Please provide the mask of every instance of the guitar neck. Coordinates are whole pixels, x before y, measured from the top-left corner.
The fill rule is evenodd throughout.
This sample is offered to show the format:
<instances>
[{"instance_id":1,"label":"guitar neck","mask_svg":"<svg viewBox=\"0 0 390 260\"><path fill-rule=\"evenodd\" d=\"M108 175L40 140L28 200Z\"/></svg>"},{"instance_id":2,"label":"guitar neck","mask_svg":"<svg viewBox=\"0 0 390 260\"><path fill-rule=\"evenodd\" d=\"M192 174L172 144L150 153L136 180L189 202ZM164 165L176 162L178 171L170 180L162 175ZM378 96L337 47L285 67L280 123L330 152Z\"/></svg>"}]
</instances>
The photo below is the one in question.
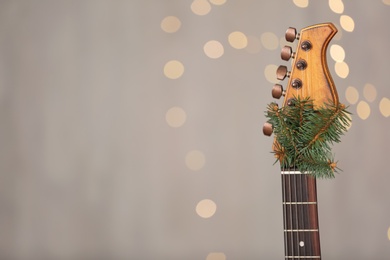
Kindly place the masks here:
<instances>
[{"instance_id":1,"label":"guitar neck","mask_svg":"<svg viewBox=\"0 0 390 260\"><path fill-rule=\"evenodd\" d=\"M318 221L317 195L316 186L316 179L307 174L304 174L298 171L282 170L281 174L282 178L283 209L284 225L285 259L321 259L320 246L319 226Z\"/></svg>"}]
</instances>

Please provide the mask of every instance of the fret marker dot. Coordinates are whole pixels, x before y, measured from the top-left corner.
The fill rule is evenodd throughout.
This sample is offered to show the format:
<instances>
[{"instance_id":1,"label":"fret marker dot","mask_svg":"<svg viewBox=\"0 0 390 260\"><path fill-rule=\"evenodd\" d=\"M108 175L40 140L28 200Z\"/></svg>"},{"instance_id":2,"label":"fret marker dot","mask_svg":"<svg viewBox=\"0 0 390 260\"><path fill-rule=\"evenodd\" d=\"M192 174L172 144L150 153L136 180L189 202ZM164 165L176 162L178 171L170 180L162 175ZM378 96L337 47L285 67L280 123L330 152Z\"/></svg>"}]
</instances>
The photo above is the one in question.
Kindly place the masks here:
<instances>
[{"instance_id":1,"label":"fret marker dot","mask_svg":"<svg viewBox=\"0 0 390 260\"><path fill-rule=\"evenodd\" d=\"M302 247L304 246L304 242L302 241L300 241L299 246Z\"/></svg>"}]
</instances>

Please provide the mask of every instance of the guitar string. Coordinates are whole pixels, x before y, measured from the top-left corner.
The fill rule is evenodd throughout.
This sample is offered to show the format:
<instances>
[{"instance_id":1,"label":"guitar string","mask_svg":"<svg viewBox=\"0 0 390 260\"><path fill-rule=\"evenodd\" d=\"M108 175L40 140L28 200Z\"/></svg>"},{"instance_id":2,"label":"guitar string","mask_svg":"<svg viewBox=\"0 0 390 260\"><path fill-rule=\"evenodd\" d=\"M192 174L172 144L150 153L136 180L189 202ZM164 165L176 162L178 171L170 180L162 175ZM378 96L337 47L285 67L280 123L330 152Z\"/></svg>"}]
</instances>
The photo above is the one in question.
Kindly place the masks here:
<instances>
[{"instance_id":1,"label":"guitar string","mask_svg":"<svg viewBox=\"0 0 390 260\"><path fill-rule=\"evenodd\" d=\"M311 247L311 254L312 256L314 252L313 243L313 235L317 235L314 233L310 232L310 236L309 236ZM306 72L306 75L309 79L309 83L311 87L313 83L312 80L312 75L307 73ZM309 218L309 227L312 228L315 228L313 227L312 227L311 218L310 216ZM310 59L309 58L309 55L307 51L306 56L306 60ZM308 178L310 177L310 181L313 182L315 182L315 178L313 181L309 175ZM312 50L316 47L314 46L312 46L313 49L311 50L312 52L316 50ZM312 192L317 192L314 190L312 190ZM315 206L311 206L313 207L317 207L316 204ZM313 109L315 108L313 103ZM311 185L312 187L312 182ZM315 87L314 85L313 87ZM314 83L315 85L315 82ZM309 194L308 195L309 197Z\"/></svg>"},{"instance_id":2,"label":"guitar string","mask_svg":"<svg viewBox=\"0 0 390 260\"><path fill-rule=\"evenodd\" d=\"M299 230L301 229L305 230L304 221L305 216L303 210L304 204L299 204L297 206L300 212L299 213L300 215L298 228ZM303 251L303 255L306 256L305 244L305 240L306 234L308 232L303 232L300 236L299 243L298 247L300 251ZM299 202L303 202L303 186L302 177L304 177L303 174L299 174L299 181L298 200ZM303 244L303 245L300 244L302 240Z\"/></svg>"},{"instance_id":3,"label":"guitar string","mask_svg":"<svg viewBox=\"0 0 390 260\"><path fill-rule=\"evenodd\" d=\"M298 203L295 203L295 208L296 230L297 228L296 236L297 240L295 244L293 246L297 248L298 258L300 255L300 236L301 238L299 223L299 214ZM294 190L295 194L295 202L299 202L299 200L297 192L297 186L298 176L302 175L300 174L294 174L295 188ZM297 172L296 162L294 158L293 168L295 172L296 170ZM298 95L296 96L298 96L302 95L301 90L302 89L298 89L297 93ZM296 69L293 66L292 71ZM299 44L298 46L298 51L299 49ZM297 60L298 59L294 60L297 61Z\"/></svg>"},{"instance_id":4,"label":"guitar string","mask_svg":"<svg viewBox=\"0 0 390 260\"><path fill-rule=\"evenodd\" d=\"M287 170L289 170L289 175L288 173L289 179L289 197L290 195L289 201L292 202L293 202L293 196L292 198L293 192L293 184L291 178L292 180L291 168ZM295 245L295 239L294 232L290 232L291 240L291 246L292 256L294 256L296 255L295 250L294 243ZM294 226L293 220L294 222L293 208L291 204L290 203L290 208L289 206L290 212L290 229L293 230L293 224Z\"/></svg>"},{"instance_id":5,"label":"guitar string","mask_svg":"<svg viewBox=\"0 0 390 260\"><path fill-rule=\"evenodd\" d=\"M297 232L296 233L296 240L294 246L297 250L296 249L299 258L300 256L300 247L299 245L300 241L301 233L299 225L300 216L299 215L299 207L298 203L296 203L294 204L295 210L295 223ZM298 179L301 174L295 174L295 171L294 174L294 202L299 202L298 180ZM298 170L296 168L295 162L294 164L294 171Z\"/></svg>"},{"instance_id":6,"label":"guitar string","mask_svg":"<svg viewBox=\"0 0 390 260\"><path fill-rule=\"evenodd\" d=\"M282 172L281 177L282 183L282 187L283 205L283 215L284 229L287 229L287 218L286 213L287 215L286 200L286 187L285 174L283 174L285 170L284 166L282 164ZM284 232L284 240L285 256L288 256L288 244L287 246L288 241L287 232Z\"/></svg>"},{"instance_id":7,"label":"guitar string","mask_svg":"<svg viewBox=\"0 0 390 260\"><path fill-rule=\"evenodd\" d=\"M309 250L310 255L313 255L313 235L315 235L311 232L308 232L309 236L308 241L309 239ZM309 73L305 73L305 78L309 85L309 86L306 87L315 87L313 86L312 85L312 75ZM305 58L308 64L309 69L310 71L310 64L311 66L310 58L309 54L310 50L309 51L305 51ZM311 218L310 216L309 216L307 216L308 220L308 228L311 229L315 227L312 227ZM307 184L312 181L309 176L306 177ZM306 201L309 201L309 191L307 188L307 197ZM315 48L313 45L312 48L311 52L315 51L312 49ZM314 207L309 205L306 207ZM308 211L309 215L310 213L310 208ZM314 108L314 103L313 105L313 110Z\"/></svg>"},{"instance_id":8,"label":"guitar string","mask_svg":"<svg viewBox=\"0 0 390 260\"><path fill-rule=\"evenodd\" d=\"M303 222L302 229L306 229L304 223L306 222L305 218L307 218L307 216L304 212L303 208L308 206L305 204L301 204L301 217ZM306 246L307 240L307 234L311 232L304 232L303 237L303 243L302 247L303 247L304 256L307 256L306 252L307 244ZM304 181L306 176L303 172L300 176L300 180L301 188L300 186L301 192L301 197L300 201L305 202L303 201L308 201L303 199L303 186L302 177ZM306 54L305 60L308 62L308 54L306 51L305 55ZM302 96L303 89L304 86L302 86L300 90ZM305 79L306 81L308 76L305 72ZM302 111L302 116L301 120L303 121L303 117L304 115ZM300 244L299 246L301 246Z\"/></svg>"},{"instance_id":9,"label":"guitar string","mask_svg":"<svg viewBox=\"0 0 390 260\"><path fill-rule=\"evenodd\" d=\"M311 86L311 79L310 75L307 74L309 73L304 73L305 81L308 82L309 86L306 86L307 87ZM305 59L308 64L310 65L309 56L308 51L304 51L305 55ZM306 251L306 249L308 245L305 244L309 241L305 241L304 240L304 248L305 256L307 256ZM306 232L305 236L305 240L307 239L307 236L309 236L309 239L307 240L310 240L311 234L310 232ZM304 214L303 212L303 217L306 218L308 218L307 214ZM301 92L303 92L303 88L306 87L304 86L301 87ZM308 205L303 205L302 203L302 208L304 207L308 207ZM311 242L309 242L309 249L310 251ZM306 175L305 173L304 179L306 180ZM308 201L306 198L305 201ZM304 223L306 222L304 219ZM312 255L310 254L309 254L310 256ZM302 115L303 117L303 114Z\"/></svg>"}]
</instances>

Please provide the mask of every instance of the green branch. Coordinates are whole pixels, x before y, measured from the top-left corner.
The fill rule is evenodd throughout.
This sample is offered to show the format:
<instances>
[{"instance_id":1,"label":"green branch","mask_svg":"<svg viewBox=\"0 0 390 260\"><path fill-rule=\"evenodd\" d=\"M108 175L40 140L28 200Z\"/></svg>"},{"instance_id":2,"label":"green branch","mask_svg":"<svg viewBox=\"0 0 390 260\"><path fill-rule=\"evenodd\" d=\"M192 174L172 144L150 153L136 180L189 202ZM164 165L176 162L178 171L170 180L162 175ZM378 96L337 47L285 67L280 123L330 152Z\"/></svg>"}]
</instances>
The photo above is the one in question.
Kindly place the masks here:
<instances>
[{"instance_id":1,"label":"green branch","mask_svg":"<svg viewBox=\"0 0 390 260\"><path fill-rule=\"evenodd\" d=\"M309 98L301 99L298 97L293 105L280 108L274 103L269 104L266 114L269 123L273 125L275 136L273 152L276 158L284 168L290 168L294 167L298 170L311 173L314 177L323 177L327 178L334 177L334 172L338 172L337 164L332 157L330 144L340 142L340 136L345 133L350 123L349 113L343 104L326 104L317 111L313 107L313 102Z\"/></svg>"}]
</instances>

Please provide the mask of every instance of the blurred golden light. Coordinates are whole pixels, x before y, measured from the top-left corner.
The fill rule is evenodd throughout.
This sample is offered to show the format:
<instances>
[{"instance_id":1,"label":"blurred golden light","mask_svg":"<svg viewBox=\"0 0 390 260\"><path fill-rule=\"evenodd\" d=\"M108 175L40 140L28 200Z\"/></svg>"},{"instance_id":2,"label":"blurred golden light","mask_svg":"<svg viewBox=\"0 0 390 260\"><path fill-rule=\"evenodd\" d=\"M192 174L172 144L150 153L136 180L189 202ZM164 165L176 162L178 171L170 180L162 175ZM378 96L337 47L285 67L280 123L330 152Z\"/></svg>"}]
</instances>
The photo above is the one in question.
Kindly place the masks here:
<instances>
[{"instance_id":1,"label":"blurred golden light","mask_svg":"<svg viewBox=\"0 0 390 260\"><path fill-rule=\"evenodd\" d=\"M188 152L185 158L185 163L188 168L193 171L197 171L203 168L205 164L206 161L205 156L202 151L197 150L193 150L189 152Z\"/></svg>"},{"instance_id":2,"label":"blurred golden light","mask_svg":"<svg viewBox=\"0 0 390 260\"><path fill-rule=\"evenodd\" d=\"M349 68L347 64L348 63L342 62L336 62L335 65L335 70L337 75L341 78L346 78L348 76L349 72Z\"/></svg>"},{"instance_id":3,"label":"blurred golden light","mask_svg":"<svg viewBox=\"0 0 390 260\"><path fill-rule=\"evenodd\" d=\"M259 53L261 49L261 43L259 39L257 37L253 36L247 36L248 43L245 49L247 52L252 54Z\"/></svg>"},{"instance_id":4,"label":"blurred golden light","mask_svg":"<svg viewBox=\"0 0 390 260\"><path fill-rule=\"evenodd\" d=\"M357 102L359 98L359 93L357 89L354 87L351 86L347 87L345 94L347 100L350 104L354 104L357 103Z\"/></svg>"},{"instance_id":5,"label":"blurred golden light","mask_svg":"<svg viewBox=\"0 0 390 260\"><path fill-rule=\"evenodd\" d=\"M383 98L382 99L379 104L379 108L381 113L384 117L389 117L390 115L390 99L389 99L385 97Z\"/></svg>"},{"instance_id":6,"label":"blurred golden light","mask_svg":"<svg viewBox=\"0 0 390 260\"><path fill-rule=\"evenodd\" d=\"M357 113L360 118L364 120L368 118L370 114L370 107L368 103L364 101L360 101L357 106Z\"/></svg>"},{"instance_id":7,"label":"blurred golden light","mask_svg":"<svg viewBox=\"0 0 390 260\"><path fill-rule=\"evenodd\" d=\"M210 58L215 59L220 58L224 53L224 49L223 45L219 42L214 40L211 40L205 44L203 49L204 49L205 54Z\"/></svg>"},{"instance_id":8,"label":"blurred golden light","mask_svg":"<svg viewBox=\"0 0 390 260\"><path fill-rule=\"evenodd\" d=\"M277 68L279 67L273 64L270 64L265 67L264 74L266 79L271 83L275 83L279 82L276 77L276 72Z\"/></svg>"},{"instance_id":9,"label":"blurred golden light","mask_svg":"<svg viewBox=\"0 0 390 260\"><path fill-rule=\"evenodd\" d=\"M340 20L340 24L341 26L345 31L352 32L354 29L355 24L353 19L350 16L346 15L341 15Z\"/></svg>"},{"instance_id":10,"label":"blurred golden light","mask_svg":"<svg viewBox=\"0 0 390 260\"><path fill-rule=\"evenodd\" d=\"M388 240L390 240L390 226L387 233L388 237ZM390 2L390 1L389 0L389 2ZM389 3L389 5L390 5L390 4Z\"/></svg>"},{"instance_id":11,"label":"blurred golden light","mask_svg":"<svg viewBox=\"0 0 390 260\"><path fill-rule=\"evenodd\" d=\"M175 79L179 78L183 75L184 71L184 67L182 63L180 61L174 60L170 60L172 61L167 62L164 67L164 75L169 78L171 79Z\"/></svg>"},{"instance_id":12,"label":"blurred golden light","mask_svg":"<svg viewBox=\"0 0 390 260\"><path fill-rule=\"evenodd\" d=\"M363 94L367 101L372 102L376 99L377 93L375 86L374 86L371 84L367 83L364 87L363 92Z\"/></svg>"},{"instance_id":13,"label":"blurred golden light","mask_svg":"<svg viewBox=\"0 0 390 260\"><path fill-rule=\"evenodd\" d=\"M166 114L166 121L168 124L170 126L175 128L180 127L185 123L186 119L187 116L185 111L182 108L178 107L173 107L169 109Z\"/></svg>"},{"instance_id":14,"label":"blurred golden light","mask_svg":"<svg viewBox=\"0 0 390 260\"><path fill-rule=\"evenodd\" d=\"M345 53L344 49L340 45L334 44L330 47L330 54L333 60L337 61L335 62L340 62L344 61L345 57Z\"/></svg>"},{"instance_id":15,"label":"blurred golden light","mask_svg":"<svg viewBox=\"0 0 390 260\"><path fill-rule=\"evenodd\" d=\"M390 5L390 0L382 0L385 5Z\"/></svg>"},{"instance_id":16,"label":"blurred golden light","mask_svg":"<svg viewBox=\"0 0 390 260\"><path fill-rule=\"evenodd\" d=\"M161 25L162 30L168 33L173 33L179 30L181 26L181 22L177 17L173 16L167 16L162 20Z\"/></svg>"},{"instance_id":17,"label":"blurred golden light","mask_svg":"<svg viewBox=\"0 0 390 260\"><path fill-rule=\"evenodd\" d=\"M209 253L206 259L207 260L226 260L226 255L224 253L220 252L211 252L213 253Z\"/></svg>"},{"instance_id":18,"label":"blurred golden light","mask_svg":"<svg viewBox=\"0 0 390 260\"><path fill-rule=\"evenodd\" d=\"M274 33L270 32L266 32L261 35L261 41L264 47L269 50L274 50L278 48L279 46L279 40L277 36Z\"/></svg>"},{"instance_id":19,"label":"blurred golden light","mask_svg":"<svg viewBox=\"0 0 390 260\"><path fill-rule=\"evenodd\" d=\"M239 31L236 31L229 34L228 39L229 42L232 47L237 49L241 49L245 48L248 44L248 40L245 34Z\"/></svg>"},{"instance_id":20,"label":"blurred golden light","mask_svg":"<svg viewBox=\"0 0 390 260\"><path fill-rule=\"evenodd\" d=\"M202 16L208 14L211 10L211 6L207 0L194 0L191 5L191 10L192 10L194 14Z\"/></svg>"},{"instance_id":21,"label":"blurred golden light","mask_svg":"<svg viewBox=\"0 0 390 260\"><path fill-rule=\"evenodd\" d=\"M215 202L209 199L204 199L199 202L196 207L196 211L199 216L203 218L208 218L212 217L215 213L216 211L216 207L217 207Z\"/></svg>"},{"instance_id":22,"label":"blurred golden light","mask_svg":"<svg viewBox=\"0 0 390 260\"><path fill-rule=\"evenodd\" d=\"M344 9L344 5L342 1L340 0L329 0L329 6L332 11L338 14L339 14L343 13Z\"/></svg>"},{"instance_id":23,"label":"blurred golden light","mask_svg":"<svg viewBox=\"0 0 390 260\"><path fill-rule=\"evenodd\" d=\"M301 8L305 8L308 7L309 1L307 0L293 0L293 3L297 6Z\"/></svg>"},{"instance_id":24,"label":"blurred golden light","mask_svg":"<svg viewBox=\"0 0 390 260\"><path fill-rule=\"evenodd\" d=\"M211 3L215 5L222 5L226 3L226 0L210 0L210 4Z\"/></svg>"}]
</instances>

